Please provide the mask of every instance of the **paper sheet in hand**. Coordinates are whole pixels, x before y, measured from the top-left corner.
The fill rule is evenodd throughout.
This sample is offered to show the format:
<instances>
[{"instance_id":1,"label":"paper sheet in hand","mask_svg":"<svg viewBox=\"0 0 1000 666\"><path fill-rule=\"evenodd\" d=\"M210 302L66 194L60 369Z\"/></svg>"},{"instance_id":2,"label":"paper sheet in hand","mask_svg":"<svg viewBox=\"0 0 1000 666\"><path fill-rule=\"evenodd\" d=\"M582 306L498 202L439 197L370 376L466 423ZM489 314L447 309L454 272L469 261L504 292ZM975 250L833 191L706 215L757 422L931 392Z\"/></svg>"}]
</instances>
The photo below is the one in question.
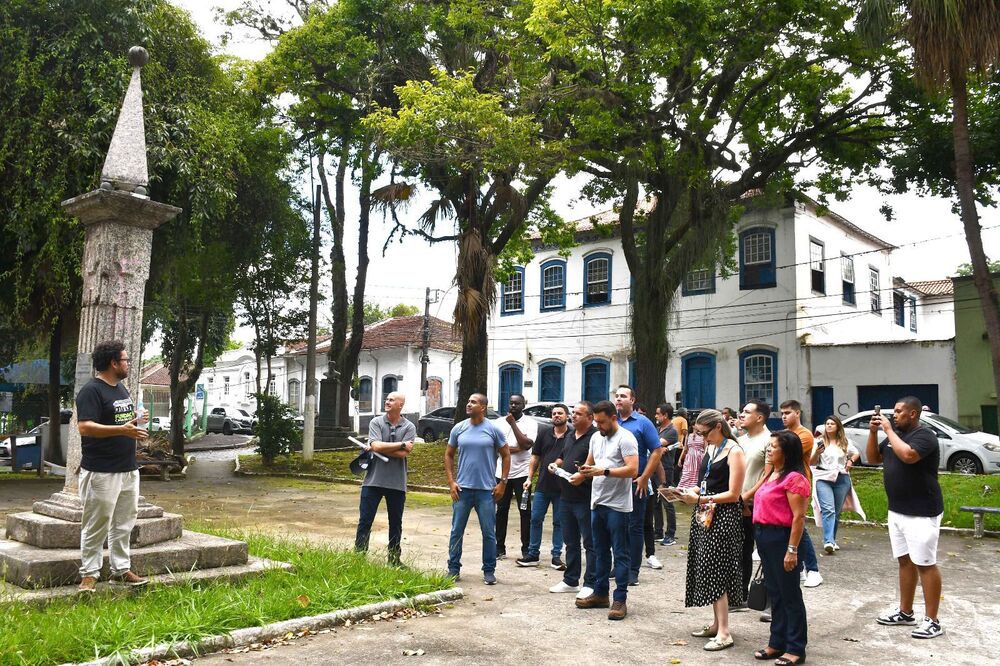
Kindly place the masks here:
<instances>
[{"instance_id":1,"label":"paper sheet in hand","mask_svg":"<svg viewBox=\"0 0 1000 666\"><path fill-rule=\"evenodd\" d=\"M367 445L359 440L349 435L348 440L356 444L359 448L363 449L368 450ZM384 462L388 462L388 458L385 456L372 450L371 449L370 453Z\"/></svg>"}]
</instances>

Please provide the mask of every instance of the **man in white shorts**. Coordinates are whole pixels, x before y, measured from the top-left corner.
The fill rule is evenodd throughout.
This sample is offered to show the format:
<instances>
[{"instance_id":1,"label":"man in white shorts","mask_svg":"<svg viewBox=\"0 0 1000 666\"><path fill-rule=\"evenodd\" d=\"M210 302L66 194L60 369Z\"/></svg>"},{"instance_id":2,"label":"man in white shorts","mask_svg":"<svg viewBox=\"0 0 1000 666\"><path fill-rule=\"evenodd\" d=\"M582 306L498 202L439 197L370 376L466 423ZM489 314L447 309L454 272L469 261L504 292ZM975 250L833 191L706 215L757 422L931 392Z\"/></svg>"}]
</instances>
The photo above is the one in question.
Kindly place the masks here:
<instances>
[{"instance_id":1,"label":"man in white shorts","mask_svg":"<svg viewBox=\"0 0 1000 666\"><path fill-rule=\"evenodd\" d=\"M918 577L922 588L925 605L925 617L911 633L914 638L927 639L943 635L943 630L937 617L942 585L941 575L936 563L936 554L943 511L943 498L937 476L940 456L939 442L934 432L920 423L922 405L919 399L908 395L895 403L892 420L877 413L872 416L867 445L868 461L883 464L885 488L888 500L888 526L893 554L899 565L899 605L896 610L878 617L876 621L883 625L917 625L913 605ZM885 441L878 443L878 429L885 432Z\"/></svg>"}]
</instances>

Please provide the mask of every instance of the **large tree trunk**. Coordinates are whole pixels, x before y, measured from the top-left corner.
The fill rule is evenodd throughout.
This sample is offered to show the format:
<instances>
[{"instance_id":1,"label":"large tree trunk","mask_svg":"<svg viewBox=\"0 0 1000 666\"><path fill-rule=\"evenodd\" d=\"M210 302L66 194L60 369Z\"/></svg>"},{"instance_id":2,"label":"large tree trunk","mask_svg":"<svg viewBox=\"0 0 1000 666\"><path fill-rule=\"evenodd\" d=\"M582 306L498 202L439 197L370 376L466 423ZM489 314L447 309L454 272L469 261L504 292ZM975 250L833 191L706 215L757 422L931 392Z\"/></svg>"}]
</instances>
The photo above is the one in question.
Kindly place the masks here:
<instances>
[{"instance_id":1,"label":"large tree trunk","mask_svg":"<svg viewBox=\"0 0 1000 666\"><path fill-rule=\"evenodd\" d=\"M60 407L62 322L61 317L57 317L50 332L49 343L48 407L49 421L48 451L42 451L42 460L47 452L52 457L59 457L54 455L61 447L61 422Z\"/></svg>"},{"instance_id":2,"label":"large tree trunk","mask_svg":"<svg viewBox=\"0 0 1000 666\"><path fill-rule=\"evenodd\" d=\"M495 259L484 246L481 232L470 223L464 226L470 230L463 233L460 243L456 281L459 293L455 311L455 326L462 334L462 353L461 370L455 417L456 423L466 418L464 406L472 393L482 393L489 396L487 385L488 341L487 324L491 302L491 291L495 289L493 275ZM503 406L498 406L498 411L502 411Z\"/></svg>"},{"instance_id":3,"label":"large tree trunk","mask_svg":"<svg viewBox=\"0 0 1000 666\"><path fill-rule=\"evenodd\" d=\"M338 408L342 425L350 422L349 407L353 378L357 370L358 360L362 346L364 333L364 296L369 262L368 249L370 219L372 204L371 192L372 182L371 166L367 147L363 156L362 173L359 195L359 233L357 274L353 294L353 309L351 321L351 334L338 366L342 368L339 380L340 387Z\"/></svg>"},{"instance_id":4,"label":"large tree trunk","mask_svg":"<svg viewBox=\"0 0 1000 666\"><path fill-rule=\"evenodd\" d=\"M349 157L348 144L344 139L336 176L334 199L331 195L324 164L324 154L320 152L318 173L323 186L323 195L328 214L331 220L332 244L330 256L331 264L330 272L332 293L331 308L331 331L330 352L328 357L330 367L341 375L337 381L342 381L345 375L350 375L349 369L340 366L347 337L348 304L346 278L346 262L344 248L344 229L346 213L344 191ZM363 309L363 303L355 304L355 309ZM344 426L345 421L338 419L339 424Z\"/></svg>"},{"instance_id":5,"label":"large tree trunk","mask_svg":"<svg viewBox=\"0 0 1000 666\"><path fill-rule=\"evenodd\" d=\"M973 278L982 307L988 340L990 345L996 401L997 413L1000 417L1000 302L990 273L988 261L983 246L978 214L975 203L973 162L968 127L968 104L966 72L954 67L950 75L953 103L953 128L956 181L962 221L971 259Z\"/></svg>"},{"instance_id":6,"label":"large tree trunk","mask_svg":"<svg viewBox=\"0 0 1000 666\"><path fill-rule=\"evenodd\" d=\"M191 389L196 383L203 368L205 347L207 342L210 313L204 312L200 315L197 345L193 364L188 370L185 378L181 380L180 375L184 368L185 350L188 344L188 330L186 316L181 308L181 314L178 323L178 340L174 348L175 352L169 363L171 404L170 437L172 452L179 457L183 457L185 448L185 434L184 430L185 410L184 403Z\"/></svg>"}]
</instances>

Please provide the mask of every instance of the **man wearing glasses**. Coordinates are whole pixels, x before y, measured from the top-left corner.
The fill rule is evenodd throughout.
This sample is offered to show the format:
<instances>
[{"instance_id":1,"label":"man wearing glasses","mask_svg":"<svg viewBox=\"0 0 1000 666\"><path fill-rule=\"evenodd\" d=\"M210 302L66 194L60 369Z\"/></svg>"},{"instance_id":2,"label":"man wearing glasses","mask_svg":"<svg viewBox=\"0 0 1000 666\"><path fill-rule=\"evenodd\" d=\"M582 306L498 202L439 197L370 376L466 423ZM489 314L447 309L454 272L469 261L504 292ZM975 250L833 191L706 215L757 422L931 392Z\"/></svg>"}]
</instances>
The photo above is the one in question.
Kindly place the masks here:
<instances>
[{"instance_id":1,"label":"man wearing glasses","mask_svg":"<svg viewBox=\"0 0 1000 666\"><path fill-rule=\"evenodd\" d=\"M145 420L145 414L137 414L132 398L122 381L129 376L130 360L121 340L98 343L91 355L96 374L79 392L76 399L78 427L81 438L81 458L79 480L79 494L82 502L80 592L94 593L103 563L102 550L104 543L108 544L111 582L135 587L145 585L148 581L130 570L130 537L137 515L139 492L139 476L136 455L137 442L148 438L147 430L141 427Z\"/></svg>"}]
</instances>

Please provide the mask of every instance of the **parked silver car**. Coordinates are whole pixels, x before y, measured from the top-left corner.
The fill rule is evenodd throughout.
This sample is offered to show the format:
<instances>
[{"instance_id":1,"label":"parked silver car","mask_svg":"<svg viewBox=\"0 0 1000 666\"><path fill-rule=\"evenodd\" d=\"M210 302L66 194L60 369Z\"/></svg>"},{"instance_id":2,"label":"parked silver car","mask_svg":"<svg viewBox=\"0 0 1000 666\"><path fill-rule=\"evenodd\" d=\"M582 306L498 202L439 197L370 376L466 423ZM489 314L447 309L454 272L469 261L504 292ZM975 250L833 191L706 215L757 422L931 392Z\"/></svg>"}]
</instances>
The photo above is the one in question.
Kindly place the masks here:
<instances>
[{"instance_id":1,"label":"parked silver car","mask_svg":"<svg viewBox=\"0 0 1000 666\"><path fill-rule=\"evenodd\" d=\"M242 409L230 407L215 407L210 410L207 419L207 432L211 433L216 432L220 432L226 435L231 435L238 432L251 432L251 427L252 417L249 413Z\"/></svg>"},{"instance_id":2,"label":"parked silver car","mask_svg":"<svg viewBox=\"0 0 1000 666\"><path fill-rule=\"evenodd\" d=\"M933 430L938 438L941 452L939 468L967 474L1000 473L1000 437L987 433L974 431L952 420L935 413L923 412L921 416L921 423ZM847 438L860 450L862 463L867 464L867 441L872 410L868 410L849 417L843 421ZM885 433L879 432L879 443L885 440Z\"/></svg>"}]
</instances>

